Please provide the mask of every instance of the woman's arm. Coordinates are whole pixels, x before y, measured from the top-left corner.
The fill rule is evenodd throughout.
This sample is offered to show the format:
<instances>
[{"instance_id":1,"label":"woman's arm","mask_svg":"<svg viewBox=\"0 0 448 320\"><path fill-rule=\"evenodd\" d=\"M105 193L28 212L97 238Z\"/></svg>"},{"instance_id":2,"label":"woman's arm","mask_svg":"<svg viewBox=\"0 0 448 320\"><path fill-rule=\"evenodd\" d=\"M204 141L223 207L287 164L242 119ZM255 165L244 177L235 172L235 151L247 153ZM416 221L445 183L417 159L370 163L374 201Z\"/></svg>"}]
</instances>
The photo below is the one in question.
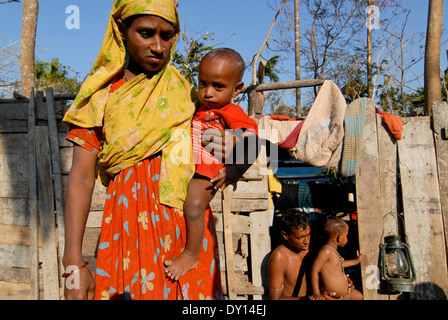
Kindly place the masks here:
<instances>
[{"instance_id":1,"label":"woman's arm","mask_svg":"<svg viewBox=\"0 0 448 320\"><path fill-rule=\"evenodd\" d=\"M95 175L97 158L95 154L79 146L73 147L73 154L72 167L68 179L68 183L65 207L65 247L63 261L64 267L73 266L80 266L85 263L82 254L82 243L92 197L92 193L95 185ZM86 268L77 273L79 276L79 288L73 288L67 285L65 287L65 293L66 299L84 299L93 298L94 290L94 282L89 270Z\"/></svg>"}]
</instances>

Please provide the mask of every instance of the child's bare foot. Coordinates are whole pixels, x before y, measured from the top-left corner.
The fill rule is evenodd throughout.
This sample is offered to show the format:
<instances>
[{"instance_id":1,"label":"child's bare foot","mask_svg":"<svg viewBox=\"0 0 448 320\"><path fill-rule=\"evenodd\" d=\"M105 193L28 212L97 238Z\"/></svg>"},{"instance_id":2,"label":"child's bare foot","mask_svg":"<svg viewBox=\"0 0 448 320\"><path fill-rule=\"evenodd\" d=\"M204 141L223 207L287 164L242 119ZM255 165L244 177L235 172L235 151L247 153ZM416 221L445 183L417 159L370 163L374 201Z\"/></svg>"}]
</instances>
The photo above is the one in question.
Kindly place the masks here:
<instances>
[{"instance_id":1,"label":"child's bare foot","mask_svg":"<svg viewBox=\"0 0 448 320\"><path fill-rule=\"evenodd\" d=\"M180 256L173 260L168 260L164 262L166 267L165 272L168 277L177 281L180 277L190 270L195 269L198 264L198 256L186 250L185 249Z\"/></svg>"}]
</instances>

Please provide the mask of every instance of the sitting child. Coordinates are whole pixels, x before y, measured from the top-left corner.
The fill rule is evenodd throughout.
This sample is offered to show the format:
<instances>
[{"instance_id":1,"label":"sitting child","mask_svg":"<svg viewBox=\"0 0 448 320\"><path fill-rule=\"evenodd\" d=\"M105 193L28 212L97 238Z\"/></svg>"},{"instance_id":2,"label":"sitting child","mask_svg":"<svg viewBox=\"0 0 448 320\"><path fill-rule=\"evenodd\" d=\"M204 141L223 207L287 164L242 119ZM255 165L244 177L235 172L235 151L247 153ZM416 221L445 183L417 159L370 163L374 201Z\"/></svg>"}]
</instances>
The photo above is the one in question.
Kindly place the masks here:
<instances>
[{"instance_id":1,"label":"sitting child","mask_svg":"<svg viewBox=\"0 0 448 320\"><path fill-rule=\"evenodd\" d=\"M322 291L330 291L336 293L336 298L340 298L343 300L363 300L363 296L361 292L353 288L349 291L349 282L344 272L344 268L356 265L361 261L362 254L357 253L356 259L350 260L344 260L337 250L338 247L344 247L348 241L347 237L349 228L345 221L337 217L329 216L325 222L324 229L327 235L327 240L320 250L311 268L311 281L314 295L316 300L323 300Z\"/></svg>"}]
</instances>

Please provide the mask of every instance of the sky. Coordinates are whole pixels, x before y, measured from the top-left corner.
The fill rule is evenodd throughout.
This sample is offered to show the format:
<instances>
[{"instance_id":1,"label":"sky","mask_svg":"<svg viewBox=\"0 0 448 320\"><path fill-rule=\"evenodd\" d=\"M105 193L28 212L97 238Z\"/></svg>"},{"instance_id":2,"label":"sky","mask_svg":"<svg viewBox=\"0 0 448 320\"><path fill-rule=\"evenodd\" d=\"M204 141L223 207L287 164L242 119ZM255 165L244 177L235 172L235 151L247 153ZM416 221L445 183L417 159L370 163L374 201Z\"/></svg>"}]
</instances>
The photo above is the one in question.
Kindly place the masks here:
<instances>
[{"instance_id":1,"label":"sky","mask_svg":"<svg viewBox=\"0 0 448 320\"><path fill-rule=\"evenodd\" d=\"M95 60L100 48L113 1L109 0L39 0L39 10L36 54L40 60L48 61L55 57L59 58L61 63L82 74L81 78L89 72ZM187 31L191 36L201 32L215 32L216 39L222 42L221 46L231 47L238 51L246 61L251 61L253 57L260 48L273 20L275 13L265 0L179 0L179 12L182 29ZM20 39L22 18L22 4L0 4L0 48L12 41ZM402 0L411 11L409 22L410 32L426 32L428 0ZM66 13L67 8L72 5L78 6L80 15L79 23L79 29L67 29L66 22L72 12ZM444 70L447 66L447 57L444 49L442 49L441 63ZM251 73L248 69L244 78L245 83L249 84L251 77ZM445 3L444 18L444 24L448 22L448 9ZM286 76L281 81L294 80ZM303 9L300 14L306 14Z\"/></svg>"}]
</instances>

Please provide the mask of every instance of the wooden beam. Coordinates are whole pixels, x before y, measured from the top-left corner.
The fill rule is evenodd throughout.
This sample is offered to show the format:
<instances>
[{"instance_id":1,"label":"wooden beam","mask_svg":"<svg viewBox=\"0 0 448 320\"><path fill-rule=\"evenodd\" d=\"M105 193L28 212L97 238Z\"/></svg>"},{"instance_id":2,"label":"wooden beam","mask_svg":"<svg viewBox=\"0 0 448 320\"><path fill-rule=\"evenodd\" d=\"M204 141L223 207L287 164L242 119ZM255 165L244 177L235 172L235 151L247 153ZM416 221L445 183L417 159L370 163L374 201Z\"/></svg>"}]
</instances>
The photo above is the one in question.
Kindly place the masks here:
<instances>
[{"instance_id":1,"label":"wooden beam","mask_svg":"<svg viewBox=\"0 0 448 320\"><path fill-rule=\"evenodd\" d=\"M258 92L265 91L277 90L282 89L290 89L306 87L310 87L319 86L323 84L324 80L316 79L306 79L302 80L297 80L281 82L260 84L253 86L244 86L240 93L246 93L254 90Z\"/></svg>"},{"instance_id":2,"label":"wooden beam","mask_svg":"<svg viewBox=\"0 0 448 320\"><path fill-rule=\"evenodd\" d=\"M447 102L433 103L432 120L432 126L434 133L434 138L436 149L440 195L441 206L442 210L442 216L444 224L446 251L448 254L448 180L448 106Z\"/></svg>"},{"instance_id":3,"label":"wooden beam","mask_svg":"<svg viewBox=\"0 0 448 320\"><path fill-rule=\"evenodd\" d=\"M236 298L236 287L234 265L234 259L232 231L232 213L230 207L229 189L227 187L222 193L222 206L224 235L225 257L227 288L228 296L229 300Z\"/></svg>"},{"instance_id":4,"label":"wooden beam","mask_svg":"<svg viewBox=\"0 0 448 320\"><path fill-rule=\"evenodd\" d=\"M263 287L263 283L268 284L268 271L267 258L271 250L270 239L269 232L268 234L270 220L268 211L255 211L250 213L250 244L252 284L256 287ZM262 300L262 294L253 295L254 300Z\"/></svg>"},{"instance_id":5,"label":"wooden beam","mask_svg":"<svg viewBox=\"0 0 448 320\"><path fill-rule=\"evenodd\" d=\"M365 254L361 266L363 293L365 300L381 300L388 299L388 295L381 295L379 292L379 245L381 241L382 233L382 212L378 209L380 205L380 187L379 164L377 127L375 111L373 103L367 103L363 142L361 149L361 153L356 174L356 192L358 216L358 227L360 252Z\"/></svg>"},{"instance_id":6,"label":"wooden beam","mask_svg":"<svg viewBox=\"0 0 448 320\"><path fill-rule=\"evenodd\" d=\"M380 197L379 215L380 213L382 218L381 225L377 228L381 230L382 234L379 239L382 244L386 236L393 234L397 234L399 227L399 223L403 223L399 216L398 200L401 196L401 192L398 191L399 186L397 182L398 177L397 156L397 142L387 128L387 126L377 113L376 117L377 121L378 147L379 167ZM384 299L387 299L387 291L383 282L380 285L379 293L384 294ZM388 298L393 300L397 299L400 295L388 295Z\"/></svg>"},{"instance_id":7,"label":"wooden beam","mask_svg":"<svg viewBox=\"0 0 448 320\"><path fill-rule=\"evenodd\" d=\"M39 300L39 266L38 245L39 239L37 201L37 173L36 150L35 127L36 121L35 112L34 89L32 88L28 110L28 146L29 168L29 236L30 266L31 300Z\"/></svg>"},{"instance_id":8,"label":"wooden beam","mask_svg":"<svg viewBox=\"0 0 448 320\"><path fill-rule=\"evenodd\" d=\"M405 230L413 259L417 275L416 286L416 294L418 298L428 300L441 299L440 290L448 292L447 266L445 241L443 227L436 159L433 134L431 130L429 117L403 118L403 139L398 142L398 149L401 181L403 192L403 203L405 226Z\"/></svg>"},{"instance_id":9,"label":"wooden beam","mask_svg":"<svg viewBox=\"0 0 448 320\"><path fill-rule=\"evenodd\" d=\"M40 222L41 223L43 251L42 262L44 290L44 294L45 300L59 300L60 296L59 289L59 283L58 260L56 240L55 229L56 229L55 218L54 201L50 154L49 131L48 127L42 126L35 127L36 137L36 160L39 164L37 172Z\"/></svg>"},{"instance_id":10,"label":"wooden beam","mask_svg":"<svg viewBox=\"0 0 448 320\"><path fill-rule=\"evenodd\" d=\"M57 244L58 254L59 274L64 273L64 267L62 261L65 240L64 225L64 198L62 182L62 175L60 155L58 128L57 127L56 112L53 92L53 88L46 88L46 99L48 122L49 131L50 135L52 171L56 214L57 233L58 237L58 246ZM60 284L65 283L61 277ZM63 286L60 290L64 290Z\"/></svg>"}]
</instances>

